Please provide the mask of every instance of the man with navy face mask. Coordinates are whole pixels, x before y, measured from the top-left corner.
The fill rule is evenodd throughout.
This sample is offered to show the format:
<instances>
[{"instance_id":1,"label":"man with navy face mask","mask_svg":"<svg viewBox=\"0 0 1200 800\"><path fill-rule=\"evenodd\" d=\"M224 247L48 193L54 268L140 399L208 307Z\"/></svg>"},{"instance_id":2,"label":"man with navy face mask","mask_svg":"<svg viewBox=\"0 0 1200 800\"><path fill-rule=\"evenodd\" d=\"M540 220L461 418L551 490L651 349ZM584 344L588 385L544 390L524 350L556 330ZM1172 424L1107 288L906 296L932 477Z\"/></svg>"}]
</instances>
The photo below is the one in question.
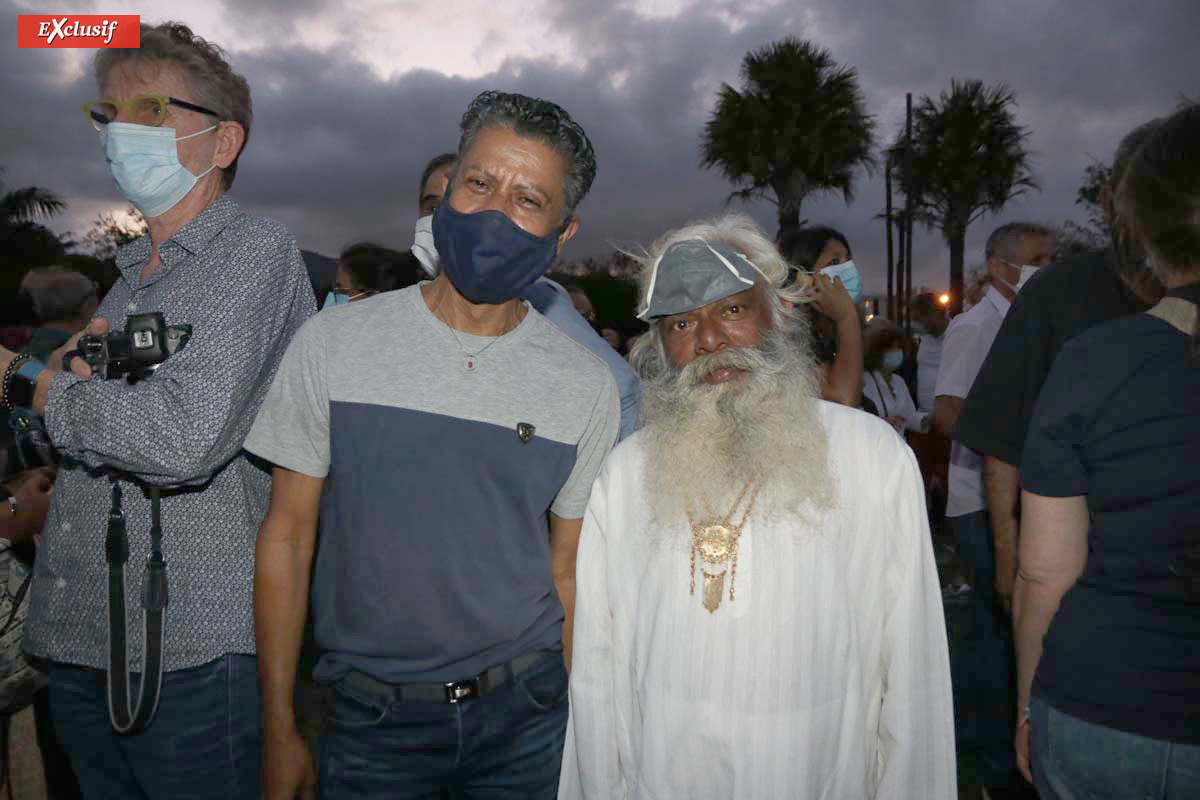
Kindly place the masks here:
<instances>
[{"instance_id":1,"label":"man with navy face mask","mask_svg":"<svg viewBox=\"0 0 1200 800\"><path fill-rule=\"evenodd\" d=\"M555 797L565 729L576 548L590 486L618 432L619 406L615 382L603 363L541 316L520 294L541 277L580 224L573 211L595 177L593 149L582 129L556 104L519 95L485 91L463 115L458 167L431 223L441 269L434 281L330 309L300 329L245 447L275 464L273 500L259 536L255 603L264 701L265 798L288 798L313 788L317 772L296 727L292 698L319 507L323 536L313 578L314 630L322 652L314 677L335 689L331 725L321 742L320 795L327 798L401 796Z\"/></svg>"}]
</instances>

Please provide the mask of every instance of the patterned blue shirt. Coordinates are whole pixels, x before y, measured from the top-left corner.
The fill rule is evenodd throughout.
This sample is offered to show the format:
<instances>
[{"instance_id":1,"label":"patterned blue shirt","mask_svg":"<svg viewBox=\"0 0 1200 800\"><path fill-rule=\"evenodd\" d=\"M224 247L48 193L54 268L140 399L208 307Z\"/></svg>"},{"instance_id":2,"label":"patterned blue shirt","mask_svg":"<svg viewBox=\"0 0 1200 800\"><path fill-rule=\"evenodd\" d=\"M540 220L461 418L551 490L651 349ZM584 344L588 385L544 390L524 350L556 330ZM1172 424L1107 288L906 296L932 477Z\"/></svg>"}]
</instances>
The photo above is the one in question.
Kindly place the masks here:
<instances>
[{"instance_id":1,"label":"patterned blue shirt","mask_svg":"<svg viewBox=\"0 0 1200 800\"><path fill-rule=\"evenodd\" d=\"M104 547L112 484L107 475L114 467L148 483L184 489L165 493L161 502L164 555L168 566L169 602L165 616L165 669L172 670L201 665L227 653L255 653L252 595L255 538L269 501L269 468L241 448L293 333L316 309L308 277L294 239L279 223L245 215L233 201L223 196L160 246L160 267L144 282L140 274L152 251L148 236L124 246L116 257L121 276L97 309L115 331L123 329L127 315L161 310L168 324L192 324L191 340L149 378L133 386L122 380L82 380L67 372L55 376L46 408L47 429L55 446L64 456L35 569L24 647L34 655L83 666L107 668L107 570ZM131 668L140 670L143 637L140 598L143 566L149 553L150 502L133 484L123 481L123 508L131 548L125 574Z\"/></svg>"}]
</instances>

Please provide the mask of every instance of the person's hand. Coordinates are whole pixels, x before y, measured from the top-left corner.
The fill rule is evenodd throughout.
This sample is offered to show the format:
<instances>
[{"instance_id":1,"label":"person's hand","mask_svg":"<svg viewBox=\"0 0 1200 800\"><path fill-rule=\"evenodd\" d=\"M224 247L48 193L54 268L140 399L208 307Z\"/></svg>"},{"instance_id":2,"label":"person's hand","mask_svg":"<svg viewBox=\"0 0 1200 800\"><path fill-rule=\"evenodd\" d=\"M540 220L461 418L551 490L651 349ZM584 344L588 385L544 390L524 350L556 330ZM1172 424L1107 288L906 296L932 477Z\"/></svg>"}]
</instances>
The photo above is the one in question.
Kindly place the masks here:
<instances>
[{"instance_id":1,"label":"person's hand","mask_svg":"<svg viewBox=\"0 0 1200 800\"><path fill-rule=\"evenodd\" d=\"M1026 781L1033 783L1033 779L1030 761L1031 723L1027 712L1019 715L1014 742L1015 754L1018 769Z\"/></svg>"},{"instance_id":2,"label":"person's hand","mask_svg":"<svg viewBox=\"0 0 1200 800\"><path fill-rule=\"evenodd\" d=\"M264 736L262 760L262 780L263 800L293 800L297 797L307 800L316 800L317 774L312 756L304 740L293 726L287 731L273 733L267 730Z\"/></svg>"},{"instance_id":3,"label":"person's hand","mask_svg":"<svg viewBox=\"0 0 1200 800\"><path fill-rule=\"evenodd\" d=\"M49 511L53 487L53 469L46 467L23 471L9 484L9 488L18 505L10 526L6 528L4 537L14 544L25 540L39 533L44 526Z\"/></svg>"},{"instance_id":4,"label":"person's hand","mask_svg":"<svg viewBox=\"0 0 1200 800\"><path fill-rule=\"evenodd\" d=\"M814 297L812 304L820 313L836 322L848 320L857 320L857 308L853 300L839 279L823 274L816 274L813 280L811 286Z\"/></svg>"},{"instance_id":5,"label":"person's hand","mask_svg":"<svg viewBox=\"0 0 1200 800\"><path fill-rule=\"evenodd\" d=\"M98 336L106 334L109 330L109 323L105 318L97 317L92 320L84 329L74 335L63 345L57 349L51 354L48 366L55 370L62 370L62 358L65 353L78 349L78 340L84 335L91 335ZM81 378L87 379L92 377L92 370L89 364L82 358L73 358L70 364L71 372Z\"/></svg>"}]
</instances>

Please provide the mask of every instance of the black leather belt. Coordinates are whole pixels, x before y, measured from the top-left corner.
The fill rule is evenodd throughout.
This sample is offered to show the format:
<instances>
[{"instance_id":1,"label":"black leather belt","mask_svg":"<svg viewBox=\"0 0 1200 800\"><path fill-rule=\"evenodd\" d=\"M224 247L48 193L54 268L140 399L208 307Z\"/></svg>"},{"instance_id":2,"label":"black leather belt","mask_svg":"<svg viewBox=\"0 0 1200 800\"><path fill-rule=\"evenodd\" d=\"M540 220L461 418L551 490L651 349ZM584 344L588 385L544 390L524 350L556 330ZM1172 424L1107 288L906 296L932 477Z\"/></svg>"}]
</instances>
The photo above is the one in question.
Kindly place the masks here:
<instances>
[{"instance_id":1,"label":"black leather belt","mask_svg":"<svg viewBox=\"0 0 1200 800\"><path fill-rule=\"evenodd\" d=\"M353 670L346 674L339 683L389 702L418 700L437 703L455 704L485 695L504 685L528 669L552 651L541 650L525 654L506 663L492 667L471 678L443 683L432 682L394 684L380 681L364 673Z\"/></svg>"}]
</instances>

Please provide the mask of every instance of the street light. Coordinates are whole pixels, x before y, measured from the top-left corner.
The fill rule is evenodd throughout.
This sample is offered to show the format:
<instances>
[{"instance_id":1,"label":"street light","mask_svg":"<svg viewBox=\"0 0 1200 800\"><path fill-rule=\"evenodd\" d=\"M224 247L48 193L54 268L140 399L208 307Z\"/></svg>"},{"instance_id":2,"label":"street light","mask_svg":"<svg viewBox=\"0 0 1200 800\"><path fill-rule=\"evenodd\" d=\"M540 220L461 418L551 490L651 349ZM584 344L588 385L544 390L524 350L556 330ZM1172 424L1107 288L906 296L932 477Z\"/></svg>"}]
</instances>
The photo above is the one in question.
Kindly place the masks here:
<instances>
[{"instance_id":1,"label":"street light","mask_svg":"<svg viewBox=\"0 0 1200 800\"><path fill-rule=\"evenodd\" d=\"M943 293L938 296L938 303L943 306L948 305L951 299L950 295L947 293Z\"/></svg>"}]
</instances>

